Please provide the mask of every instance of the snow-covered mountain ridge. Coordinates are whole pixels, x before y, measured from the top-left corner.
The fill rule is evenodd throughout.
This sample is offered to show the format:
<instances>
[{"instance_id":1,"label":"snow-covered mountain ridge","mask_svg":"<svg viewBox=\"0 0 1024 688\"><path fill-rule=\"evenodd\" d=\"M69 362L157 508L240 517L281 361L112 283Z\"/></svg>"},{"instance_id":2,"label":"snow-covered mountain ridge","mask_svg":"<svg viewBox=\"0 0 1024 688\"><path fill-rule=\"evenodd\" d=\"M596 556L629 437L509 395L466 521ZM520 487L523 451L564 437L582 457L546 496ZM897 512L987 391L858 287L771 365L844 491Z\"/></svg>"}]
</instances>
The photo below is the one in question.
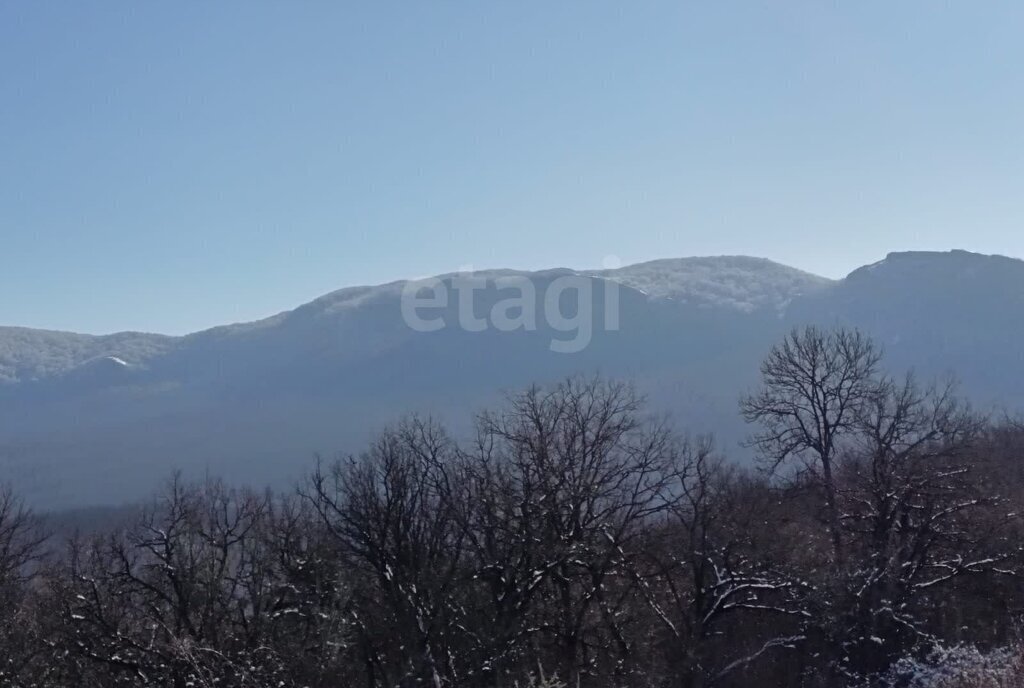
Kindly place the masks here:
<instances>
[{"instance_id":1,"label":"snow-covered mountain ridge","mask_svg":"<svg viewBox=\"0 0 1024 688\"><path fill-rule=\"evenodd\" d=\"M139 497L175 467L195 476L207 472L250 484L284 484L302 475L314 455L359 450L376 430L411 410L439 416L461 432L472 411L497 400L501 391L581 372L633 380L656 412L668 412L681 429L715 433L728 453L743 456L738 442L748 433L737 413L737 397L757 383L759 360L788 329L806 324L855 326L877 339L886 349L888 365L895 371L913 368L924 378L955 373L977 407L1024 411L1024 261L960 252L897 253L834 282L761 259L740 257L673 259L633 265L610 271L486 272L490 287L474 293L484 314L502 297L493 278L515 274L529 277L540 293L562 275L578 275L592 283L596 315L609 280L618 283L619 329L595 327L588 345L576 355L551 352L549 344L564 333L543 325L532 331L468 330L455 326L428 333L415 332L404 322L400 307L405 282L338 290L296 308L259 321L223 326L181 337L128 333L100 336L0 327L0 482L13 483L38 506L101 504Z\"/></svg>"},{"instance_id":2,"label":"snow-covered mountain ridge","mask_svg":"<svg viewBox=\"0 0 1024 688\"><path fill-rule=\"evenodd\" d=\"M668 259L651 261L616 269L587 273L616 280L656 298L666 298L710 308L730 308L744 312L752 312L763 308L784 309L794 298L828 287L833 281L761 258L742 256L722 256L716 257Z\"/></svg>"},{"instance_id":3,"label":"snow-covered mountain ridge","mask_svg":"<svg viewBox=\"0 0 1024 688\"><path fill-rule=\"evenodd\" d=\"M295 309L256 321L222 326L180 337L131 332L124 332L103 336L0 326L0 384L37 381L59 376L99 358L114 357L133 365L144 366L150 360L196 342L273 330L305 316L343 316L349 312L399 298L407 282L400 281L380 285L348 287L329 293ZM642 292L651 298L666 298L706 308L726 308L748 313L767 308L781 310L796 297L828 286L832 281L764 259L740 256L656 260L611 270L591 271L568 271L576 274L611 279ZM494 270L474 274L484 278L513 275L530 277L541 273L510 270Z\"/></svg>"}]
</instances>

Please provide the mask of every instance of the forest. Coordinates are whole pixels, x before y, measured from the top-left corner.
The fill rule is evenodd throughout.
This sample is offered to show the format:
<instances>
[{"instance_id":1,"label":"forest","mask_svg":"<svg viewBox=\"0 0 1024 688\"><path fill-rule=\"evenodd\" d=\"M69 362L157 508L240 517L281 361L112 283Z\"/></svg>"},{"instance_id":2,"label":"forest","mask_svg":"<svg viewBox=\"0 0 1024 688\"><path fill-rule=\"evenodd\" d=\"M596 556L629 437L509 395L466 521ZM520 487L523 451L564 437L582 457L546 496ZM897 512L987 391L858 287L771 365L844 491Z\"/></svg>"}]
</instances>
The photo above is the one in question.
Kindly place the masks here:
<instances>
[{"instance_id":1,"label":"forest","mask_svg":"<svg viewBox=\"0 0 1024 688\"><path fill-rule=\"evenodd\" d=\"M103 528L60 528L31 510L9 489L0 500L0 685L24 687L165 686L169 688L486 687L937 686L1024 686L1019 627L1024 603L1021 506L1024 501L1024 426L1013 414L975 411L951 380L919 380L910 371L889 371L880 345L856 330L801 328L765 353L760 387L737 401L751 433L745 447L755 461L733 461L713 441L649 408L628 382L584 376L508 394L503 404L479 414L469 437L455 437L429 417L398 419L358 456L317 462L294 491L250 490L174 474L149 502Z\"/></svg>"}]
</instances>

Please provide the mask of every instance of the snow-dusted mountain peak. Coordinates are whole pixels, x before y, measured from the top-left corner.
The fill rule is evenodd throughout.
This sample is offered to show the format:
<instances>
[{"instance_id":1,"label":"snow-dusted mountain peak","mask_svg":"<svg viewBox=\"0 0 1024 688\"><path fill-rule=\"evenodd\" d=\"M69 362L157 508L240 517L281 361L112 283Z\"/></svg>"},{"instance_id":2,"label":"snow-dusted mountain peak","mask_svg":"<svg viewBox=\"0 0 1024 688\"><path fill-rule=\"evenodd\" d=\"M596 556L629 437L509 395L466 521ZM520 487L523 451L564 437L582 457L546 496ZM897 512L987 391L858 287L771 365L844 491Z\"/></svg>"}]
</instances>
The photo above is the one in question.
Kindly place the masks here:
<instances>
[{"instance_id":1,"label":"snow-dusted mountain peak","mask_svg":"<svg viewBox=\"0 0 1024 688\"><path fill-rule=\"evenodd\" d=\"M652 298L665 298L708 308L725 308L746 312L768 309L782 310L795 297L816 291L834 283L830 280L761 258L742 256L721 256L665 259L636 264L617 269L588 273L615 280L644 292Z\"/></svg>"}]
</instances>

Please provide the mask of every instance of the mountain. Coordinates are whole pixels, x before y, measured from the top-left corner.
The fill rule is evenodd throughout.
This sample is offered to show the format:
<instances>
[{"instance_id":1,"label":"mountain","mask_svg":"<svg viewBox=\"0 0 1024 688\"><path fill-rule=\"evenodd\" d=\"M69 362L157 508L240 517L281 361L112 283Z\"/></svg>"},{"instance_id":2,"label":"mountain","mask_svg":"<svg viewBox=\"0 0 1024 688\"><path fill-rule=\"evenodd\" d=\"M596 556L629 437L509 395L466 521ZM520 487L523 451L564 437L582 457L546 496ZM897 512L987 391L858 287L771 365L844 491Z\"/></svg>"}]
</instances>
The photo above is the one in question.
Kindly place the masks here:
<instances>
[{"instance_id":1,"label":"mountain","mask_svg":"<svg viewBox=\"0 0 1024 688\"><path fill-rule=\"evenodd\" d=\"M741 256L665 259L637 264L618 269L587 273L595 276L613 279L638 290L653 298L665 298L702 307L733 309L749 313L767 309L784 310L794 298L817 291L831 284L830 280L785 266L766 259Z\"/></svg>"},{"instance_id":2,"label":"mountain","mask_svg":"<svg viewBox=\"0 0 1024 688\"><path fill-rule=\"evenodd\" d=\"M978 404L1023 407L1024 261L955 251L950 253L898 253L835 282L759 258L725 257L660 260L611 270L493 271L472 276L444 275L429 281L342 289L265 320L215 328L179 338L127 332L103 337L0 327L0 480L11 482L41 509L119 503L145 494L175 467L194 475L209 472L252 484L288 484L309 469L315 455L358 450L376 430L407 411L432 413L464 433L470 412L499 398L500 391L579 372L628 377L648 394L653 409L669 412L679 426L698 432L714 431L733 454L746 431L736 415L737 397L757 382L757 365L767 349L791 327L808 323L853 325L865 329L884 345L894 368L914 367L928 376L955 371ZM414 295L425 305L417 312L432 331L417 331L403 309ZM508 331L526 312L536 315L536 328Z\"/></svg>"}]
</instances>

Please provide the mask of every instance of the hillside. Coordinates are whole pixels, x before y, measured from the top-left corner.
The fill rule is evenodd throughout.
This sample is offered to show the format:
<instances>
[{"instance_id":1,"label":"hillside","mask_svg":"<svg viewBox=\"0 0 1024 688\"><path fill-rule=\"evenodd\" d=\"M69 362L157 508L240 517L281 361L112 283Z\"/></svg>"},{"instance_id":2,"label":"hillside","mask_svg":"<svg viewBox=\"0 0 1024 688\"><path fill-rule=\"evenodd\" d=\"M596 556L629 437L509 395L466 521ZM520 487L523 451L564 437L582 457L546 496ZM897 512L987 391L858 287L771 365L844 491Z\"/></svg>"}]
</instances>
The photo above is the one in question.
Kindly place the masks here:
<instances>
[{"instance_id":1,"label":"hillside","mask_svg":"<svg viewBox=\"0 0 1024 688\"><path fill-rule=\"evenodd\" d=\"M226 326L181 337L126 333L101 337L0 327L0 471L41 507L116 503L140 496L175 466L192 473L208 471L257 484L296 480L316 455L358 449L373 432L406 411L424 411L453 421L495 398L499 391L582 371L633 378L656 407L672 414L678 424L698 432L714 431L733 454L745 432L736 415L737 396L756 382L758 361L770 345L791 326L810 323L855 325L878 337L896 366L914 366L927 376L955 370L978 405L1024 406L1024 354L1018 344L1024 331L1024 261L954 252L895 254L835 282L758 258L730 257L661 260L608 271L492 272L472 301L478 314L486 317L508 294L500 279L527 279L536 287L538 312L544 307L543 295L566 276L582 281L592 294L593 327L581 352L569 355L552 351L550 345L584 333L559 330L541 318L535 331L461 330L454 296L440 312L447 327L426 334L409 329L401 314L403 283L341 289L293 310L256 322ZM610 298L618 307L618 330L606 331L602 322ZM459 277L448 275L440 282L450 288Z\"/></svg>"}]
</instances>

